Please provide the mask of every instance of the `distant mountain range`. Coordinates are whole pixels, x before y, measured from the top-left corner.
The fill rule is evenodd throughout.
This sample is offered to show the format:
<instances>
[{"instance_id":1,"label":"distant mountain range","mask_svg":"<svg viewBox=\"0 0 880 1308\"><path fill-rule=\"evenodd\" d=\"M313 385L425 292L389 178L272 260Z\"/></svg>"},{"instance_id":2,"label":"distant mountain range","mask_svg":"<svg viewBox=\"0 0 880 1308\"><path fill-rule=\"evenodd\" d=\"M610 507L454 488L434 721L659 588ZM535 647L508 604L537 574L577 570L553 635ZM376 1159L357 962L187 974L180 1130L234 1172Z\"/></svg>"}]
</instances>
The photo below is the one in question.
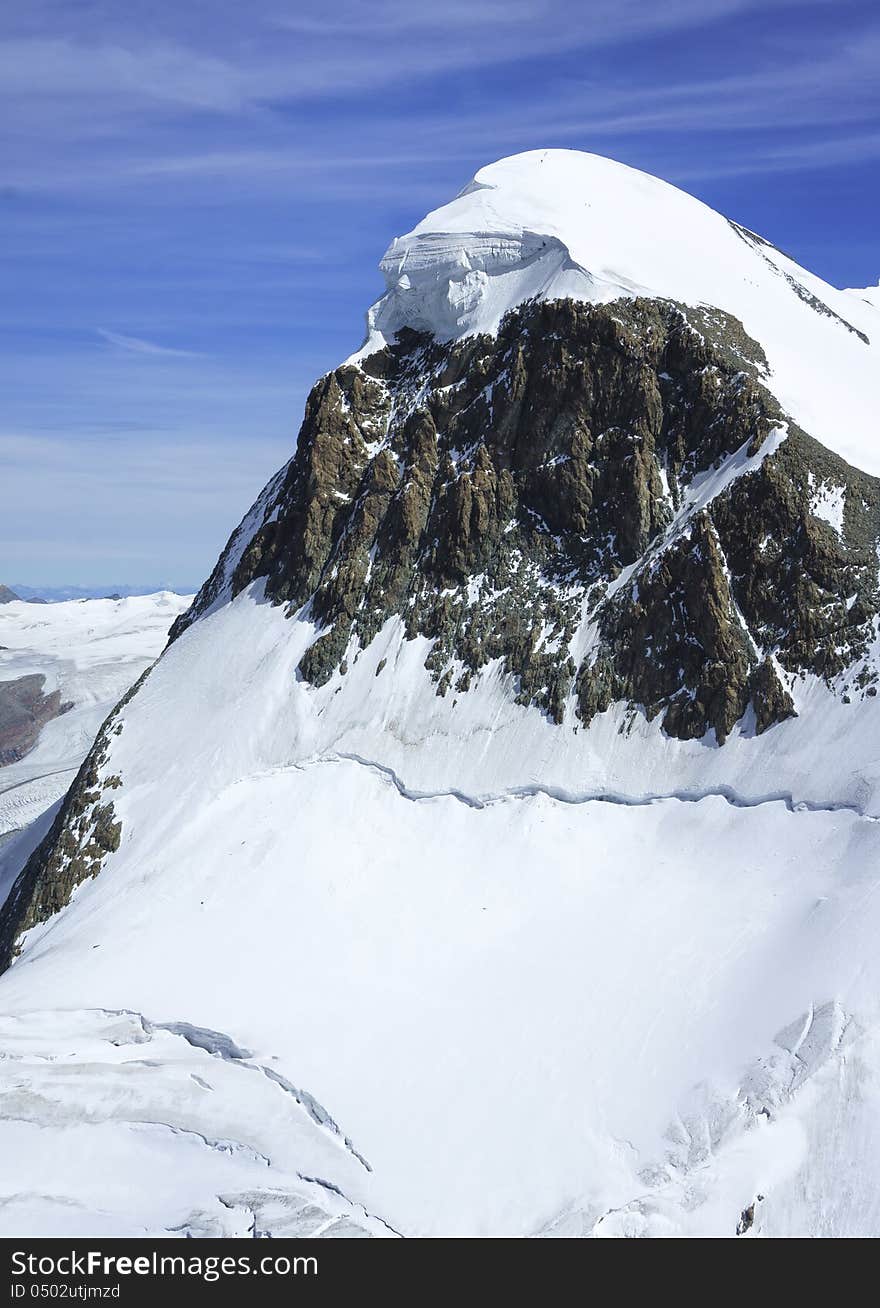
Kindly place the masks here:
<instances>
[{"instance_id":1,"label":"distant mountain range","mask_svg":"<svg viewBox=\"0 0 880 1308\"><path fill-rule=\"evenodd\" d=\"M190 594L199 589L197 585L181 588L162 582L137 586L131 586L114 583L86 587L76 586L31 586L21 583L13 583L11 588L0 584L0 604L16 599L34 602L58 602L70 600L96 598L120 598L153 594L163 591L169 591L176 594Z\"/></svg>"}]
</instances>

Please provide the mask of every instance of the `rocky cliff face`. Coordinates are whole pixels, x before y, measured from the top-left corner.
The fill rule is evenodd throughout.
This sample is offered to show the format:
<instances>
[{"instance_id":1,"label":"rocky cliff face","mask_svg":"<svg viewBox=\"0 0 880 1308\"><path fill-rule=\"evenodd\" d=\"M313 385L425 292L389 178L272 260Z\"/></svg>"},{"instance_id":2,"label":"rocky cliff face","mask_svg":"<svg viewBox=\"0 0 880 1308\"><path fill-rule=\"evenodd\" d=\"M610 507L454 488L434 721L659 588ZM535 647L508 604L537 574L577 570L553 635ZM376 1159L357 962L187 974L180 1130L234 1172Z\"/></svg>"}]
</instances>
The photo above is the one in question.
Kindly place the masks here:
<instances>
[{"instance_id":1,"label":"rocky cliff face","mask_svg":"<svg viewBox=\"0 0 880 1308\"><path fill-rule=\"evenodd\" d=\"M426 336L403 331L395 345L325 376L310 395L296 455L231 573L232 593L263 577L268 597L295 613L305 606L324 629L299 666L302 676L319 686L365 647L390 616L400 616L410 636L425 635L434 642L426 664L441 694L466 692L472 674L496 658L514 676L517 697L561 722L567 709L584 724L618 700L662 718L669 735L694 739L713 729L720 743L750 709L759 733L793 712L790 680L809 671L830 680L851 669L850 694L873 693L874 672L860 665L876 621L880 484L821 447L790 421L762 383L766 365L761 349L728 314L632 299L598 307L569 301L526 304L507 316L497 338L477 337L442 347ZM230 551L172 634L172 639L215 599L230 570Z\"/></svg>"}]
</instances>

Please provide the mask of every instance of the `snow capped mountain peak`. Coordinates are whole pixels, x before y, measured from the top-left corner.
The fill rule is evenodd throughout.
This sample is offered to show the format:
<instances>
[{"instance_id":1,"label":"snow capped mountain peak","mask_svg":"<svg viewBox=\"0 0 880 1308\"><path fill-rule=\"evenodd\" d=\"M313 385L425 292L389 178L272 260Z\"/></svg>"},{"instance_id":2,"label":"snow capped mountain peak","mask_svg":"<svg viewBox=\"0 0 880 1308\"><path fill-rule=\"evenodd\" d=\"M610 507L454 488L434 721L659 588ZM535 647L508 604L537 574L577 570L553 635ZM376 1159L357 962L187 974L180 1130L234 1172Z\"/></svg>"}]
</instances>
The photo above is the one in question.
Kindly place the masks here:
<instances>
[{"instance_id":1,"label":"snow capped mountain peak","mask_svg":"<svg viewBox=\"0 0 880 1308\"><path fill-rule=\"evenodd\" d=\"M811 434L866 471L880 471L880 455L873 416L880 398L880 333L872 310L801 267L772 244L667 182L613 160L572 149L528 151L485 166L451 202L431 212L408 233L393 240L380 263L388 289L368 314L367 340L353 360L361 359L393 340L402 327L430 333L442 341L497 331L505 314L528 299L569 299L603 304L624 297L662 298L686 305L710 305L734 316L764 348L769 366L768 385L787 411Z\"/></svg>"},{"instance_id":2,"label":"snow capped mountain peak","mask_svg":"<svg viewBox=\"0 0 880 1308\"><path fill-rule=\"evenodd\" d=\"M776 270L797 265L766 241L724 217L694 197L657 177L601 156L573 150L555 149L525 152L487 165L451 202L429 213L410 233L394 239L380 263L391 295L412 328L422 312L425 328L450 337L474 331L494 331L504 311L535 293L546 299L567 294L592 302L604 302L625 295L659 296L689 303L708 303L736 314L752 299L744 288L758 269L763 289ZM451 283L447 304L434 304L420 296L427 278ZM840 292L799 269L829 301L828 309L840 310ZM538 262L541 275L521 276ZM503 283L489 292L489 280L495 276Z\"/></svg>"},{"instance_id":3,"label":"snow capped mountain peak","mask_svg":"<svg viewBox=\"0 0 880 1308\"><path fill-rule=\"evenodd\" d=\"M711 228L724 221L706 207L658 179L600 156L567 150L543 150L516 155L484 167L453 201L428 214L411 232L394 240L380 263L389 290L372 315L371 326L385 337L404 325L429 330L446 339L478 331L495 332L504 312L532 296L546 299L569 296L596 303L632 294L662 294L681 299L689 277L688 256L663 239L672 229L707 220Z\"/></svg>"},{"instance_id":4,"label":"snow capped mountain peak","mask_svg":"<svg viewBox=\"0 0 880 1308\"><path fill-rule=\"evenodd\" d=\"M484 167L453 201L429 214L409 234L394 241L382 262L390 285L394 286L400 264L405 275L412 263L443 263L442 237L458 250L461 267L479 263L480 241L521 243L523 259L533 258L542 249L565 254L564 270L587 278L583 297L598 301L629 293L660 294L683 299L691 289L702 299L710 288L702 281L701 256L713 252L726 237L725 220L706 206L660 179L600 156L569 150L547 150L522 153Z\"/></svg>"},{"instance_id":5,"label":"snow capped mountain peak","mask_svg":"<svg viewBox=\"0 0 880 1308\"><path fill-rule=\"evenodd\" d=\"M880 850L880 594L880 481L832 452L876 468L877 309L821 282L764 241L667 184L596 156L547 150L500 161L390 248L365 350L315 382L293 456L251 507L157 663L109 715L47 834L13 878L0 918L0 1059L15 1070L11 1121L0 1120L0 1151L28 1172L28 1188L0 1194L0 1232L141 1231L187 1234L625 1235L876 1234L880 1131L880 901L873 893Z\"/></svg>"}]
</instances>

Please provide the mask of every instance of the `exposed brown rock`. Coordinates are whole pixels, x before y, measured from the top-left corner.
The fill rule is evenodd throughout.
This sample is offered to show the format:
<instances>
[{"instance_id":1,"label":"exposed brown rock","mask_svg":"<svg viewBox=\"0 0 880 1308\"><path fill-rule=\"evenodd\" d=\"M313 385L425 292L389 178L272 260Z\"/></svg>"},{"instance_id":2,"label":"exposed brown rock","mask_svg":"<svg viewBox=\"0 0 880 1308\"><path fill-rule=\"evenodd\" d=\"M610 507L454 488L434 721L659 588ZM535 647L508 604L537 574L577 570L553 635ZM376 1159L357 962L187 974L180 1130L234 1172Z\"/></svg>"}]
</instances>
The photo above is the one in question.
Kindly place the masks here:
<instances>
[{"instance_id":1,"label":"exposed brown rock","mask_svg":"<svg viewBox=\"0 0 880 1308\"><path fill-rule=\"evenodd\" d=\"M59 690L44 694L45 677L40 674L31 674L10 681L0 682L0 766L6 766L23 758L37 743L42 726L70 708L72 704L63 702Z\"/></svg>"},{"instance_id":2,"label":"exposed brown rock","mask_svg":"<svg viewBox=\"0 0 880 1308\"><path fill-rule=\"evenodd\" d=\"M409 330L358 368L348 365L322 379L310 397L297 451L275 503L274 520L256 531L233 576L234 590L264 576L269 597L297 609L305 604L326 628L303 658L299 674L319 685L340 668L352 640L363 648L391 615L434 642L426 663L441 692L463 689L486 662L499 657L516 680L516 696L561 722L569 697L585 722L617 701L640 705L672 735L690 739L713 727L721 743L752 701L761 730L794 711L774 669L758 671L772 652L787 673L807 669L832 678L863 654L877 608L875 547L880 509L876 481L855 472L789 423L789 438L752 474L738 478L683 530L666 535L691 480L739 450L753 456L785 415L763 385L767 359L738 322L720 311L637 299L596 307L568 301L526 304L505 319L497 338L476 337L446 347ZM810 512L811 486L819 479L851 484L844 541ZM585 610L592 609L601 638L578 669L567 649ZM633 577L606 603L605 588L628 566Z\"/></svg>"}]
</instances>

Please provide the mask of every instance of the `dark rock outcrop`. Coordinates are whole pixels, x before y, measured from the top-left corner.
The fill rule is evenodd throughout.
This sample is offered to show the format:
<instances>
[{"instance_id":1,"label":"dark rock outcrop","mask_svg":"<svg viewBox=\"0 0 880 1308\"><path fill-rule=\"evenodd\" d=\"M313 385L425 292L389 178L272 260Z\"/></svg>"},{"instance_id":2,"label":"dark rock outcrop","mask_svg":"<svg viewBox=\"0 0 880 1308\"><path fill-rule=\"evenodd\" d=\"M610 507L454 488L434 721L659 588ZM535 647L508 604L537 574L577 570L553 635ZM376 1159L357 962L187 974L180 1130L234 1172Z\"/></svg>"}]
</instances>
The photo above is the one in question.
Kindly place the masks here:
<instances>
[{"instance_id":1,"label":"dark rock outcrop","mask_svg":"<svg viewBox=\"0 0 880 1308\"><path fill-rule=\"evenodd\" d=\"M567 301L525 304L505 319L497 338L477 337L446 346L410 331L357 367L343 366L321 380L310 396L296 454L231 574L232 593L264 577L267 597L294 612L307 605L324 629L299 666L303 677L320 686L392 616L434 642L426 664L441 692L466 689L474 672L496 658L516 680L516 696L561 722L567 701L585 723L618 700L640 707L672 736L694 738L713 728L720 743L751 706L759 733L794 712L786 679L808 671L832 679L864 657L878 607L876 545L880 521L880 486L813 441L788 420L763 384L767 360L736 320L718 310L636 299L596 307ZM840 533L811 511L816 486L838 487L845 496L844 530ZM578 665L571 653L572 638L584 622L595 622L597 637ZM218 575L171 632L178 635L219 591ZM694 488L713 476L719 483L702 508ZM783 428L786 439L763 444Z\"/></svg>"},{"instance_id":2,"label":"dark rock outcrop","mask_svg":"<svg viewBox=\"0 0 880 1308\"><path fill-rule=\"evenodd\" d=\"M147 676L146 671L106 719L64 800L50 830L30 858L14 883L0 913L0 973L7 968L15 956L19 939L23 933L50 918L68 903L77 886L98 874L107 855L119 847L122 825L116 818L112 795L122 782L118 774L106 775L106 764L112 734L121 731L120 712Z\"/></svg>"}]
</instances>

